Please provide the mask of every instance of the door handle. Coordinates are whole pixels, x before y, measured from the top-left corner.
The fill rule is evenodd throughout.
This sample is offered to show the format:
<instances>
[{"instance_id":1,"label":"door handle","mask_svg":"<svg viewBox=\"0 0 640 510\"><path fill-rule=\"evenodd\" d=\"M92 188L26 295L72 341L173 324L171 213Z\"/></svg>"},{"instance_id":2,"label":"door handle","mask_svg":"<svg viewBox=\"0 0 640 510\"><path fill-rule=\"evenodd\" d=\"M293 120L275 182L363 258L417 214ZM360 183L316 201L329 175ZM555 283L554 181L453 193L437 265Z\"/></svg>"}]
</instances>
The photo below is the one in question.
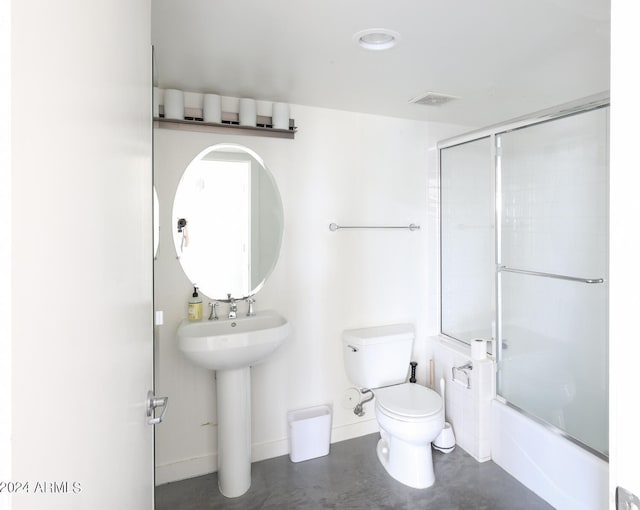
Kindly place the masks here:
<instances>
[{"instance_id":1,"label":"door handle","mask_svg":"<svg viewBox=\"0 0 640 510\"><path fill-rule=\"evenodd\" d=\"M616 510L635 510L640 509L640 499L634 494L627 490L623 488L618 486L616 489Z\"/></svg>"},{"instance_id":2,"label":"door handle","mask_svg":"<svg viewBox=\"0 0 640 510\"><path fill-rule=\"evenodd\" d=\"M167 409L168 397L156 397L150 389L147 394L146 409L146 414L149 419L147 424L153 425L158 424L162 422ZM159 417L155 417L155 409L159 407L163 407L162 412Z\"/></svg>"}]
</instances>

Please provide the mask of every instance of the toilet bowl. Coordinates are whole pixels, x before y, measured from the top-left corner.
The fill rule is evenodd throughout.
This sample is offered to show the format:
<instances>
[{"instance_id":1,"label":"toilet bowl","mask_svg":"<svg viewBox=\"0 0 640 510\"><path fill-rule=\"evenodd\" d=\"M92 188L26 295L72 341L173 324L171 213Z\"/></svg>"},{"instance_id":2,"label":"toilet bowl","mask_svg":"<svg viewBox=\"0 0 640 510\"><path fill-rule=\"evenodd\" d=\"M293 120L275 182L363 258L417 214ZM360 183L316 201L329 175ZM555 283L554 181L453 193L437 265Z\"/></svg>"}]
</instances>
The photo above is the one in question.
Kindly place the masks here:
<instances>
[{"instance_id":1,"label":"toilet bowl","mask_svg":"<svg viewBox=\"0 0 640 510\"><path fill-rule=\"evenodd\" d=\"M377 446L378 458L390 476L408 486L419 489L430 487L435 482L433 466L431 444L445 426L443 400L435 391L415 383L406 383L414 336L413 326L409 324L390 325L344 331L342 336L345 368L349 380L361 388L372 390L376 398L375 413L381 436Z\"/></svg>"},{"instance_id":2,"label":"toilet bowl","mask_svg":"<svg viewBox=\"0 0 640 510\"><path fill-rule=\"evenodd\" d=\"M435 392L419 384L405 383L375 390L376 399L375 414L379 425L381 437L377 446L377 453L379 460L390 476L407 486L419 489L430 487L435 482L431 444L444 427L444 407L441 397Z\"/></svg>"}]
</instances>

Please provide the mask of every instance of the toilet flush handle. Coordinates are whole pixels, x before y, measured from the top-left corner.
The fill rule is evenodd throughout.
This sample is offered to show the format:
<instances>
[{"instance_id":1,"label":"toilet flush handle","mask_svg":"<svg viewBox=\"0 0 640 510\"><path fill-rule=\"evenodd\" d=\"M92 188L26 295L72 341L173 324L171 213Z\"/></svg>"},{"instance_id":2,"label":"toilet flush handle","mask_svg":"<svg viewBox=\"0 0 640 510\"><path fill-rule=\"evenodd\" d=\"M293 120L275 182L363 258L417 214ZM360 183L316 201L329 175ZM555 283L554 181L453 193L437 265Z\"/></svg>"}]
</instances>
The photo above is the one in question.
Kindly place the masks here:
<instances>
[{"instance_id":1,"label":"toilet flush handle","mask_svg":"<svg viewBox=\"0 0 640 510\"><path fill-rule=\"evenodd\" d=\"M354 346L349 344L346 346L352 350L352 352L358 352L358 349Z\"/></svg>"}]
</instances>

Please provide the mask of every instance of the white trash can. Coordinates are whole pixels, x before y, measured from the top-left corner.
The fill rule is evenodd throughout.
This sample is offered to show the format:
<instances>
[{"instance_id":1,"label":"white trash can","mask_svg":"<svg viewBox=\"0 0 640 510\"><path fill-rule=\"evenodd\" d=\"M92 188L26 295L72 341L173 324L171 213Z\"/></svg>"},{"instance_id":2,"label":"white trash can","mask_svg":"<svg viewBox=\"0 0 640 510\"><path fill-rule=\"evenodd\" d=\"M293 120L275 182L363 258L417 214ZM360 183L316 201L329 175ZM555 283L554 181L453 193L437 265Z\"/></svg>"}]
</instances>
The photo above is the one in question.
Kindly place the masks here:
<instances>
[{"instance_id":1,"label":"white trash can","mask_svg":"<svg viewBox=\"0 0 640 510\"><path fill-rule=\"evenodd\" d=\"M289 436L290 458L291 462L299 462L319 457L328 455L330 450L331 416L331 410L328 405L324 405L305 409L287 412L287 416L289 427Z\"/></svg>"}]
</instances>

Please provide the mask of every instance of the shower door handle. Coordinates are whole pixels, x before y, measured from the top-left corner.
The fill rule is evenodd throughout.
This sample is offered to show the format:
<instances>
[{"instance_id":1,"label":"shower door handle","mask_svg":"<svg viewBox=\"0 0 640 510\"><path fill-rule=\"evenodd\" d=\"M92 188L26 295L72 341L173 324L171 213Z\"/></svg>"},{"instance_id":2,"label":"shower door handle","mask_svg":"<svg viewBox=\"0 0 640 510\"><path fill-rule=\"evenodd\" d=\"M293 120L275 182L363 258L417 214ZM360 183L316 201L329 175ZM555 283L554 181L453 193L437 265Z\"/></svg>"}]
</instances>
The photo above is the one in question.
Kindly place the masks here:
<instances>
[{"instance_id":1,"label":"shower door handle","mask_svg":"<svg viewBox=\"0 0 640 510\"><path fill-rule=\"evenodd\" d=\"M147 394L146 407L146 412L148 419L148 424L153 425L158 424L162 422L167 409L168 397L156 397L150 389ZM155 417L155 409L159 407L163 407L162 412L159 417Z\"/></svg>"},{"instance_id":2,"label":"shower door handle","mask_svg":"<svg viewBox=\"0 0 640 510\"><path fill-rule=\"evenodd\" d=\"M583 278L559 274L549 273L513 268L502 265L497 265L497 272L506 272L534 276L558 279L589 284L597 284L604 283L604 278Z\"/></svg>"}]
</instances>

